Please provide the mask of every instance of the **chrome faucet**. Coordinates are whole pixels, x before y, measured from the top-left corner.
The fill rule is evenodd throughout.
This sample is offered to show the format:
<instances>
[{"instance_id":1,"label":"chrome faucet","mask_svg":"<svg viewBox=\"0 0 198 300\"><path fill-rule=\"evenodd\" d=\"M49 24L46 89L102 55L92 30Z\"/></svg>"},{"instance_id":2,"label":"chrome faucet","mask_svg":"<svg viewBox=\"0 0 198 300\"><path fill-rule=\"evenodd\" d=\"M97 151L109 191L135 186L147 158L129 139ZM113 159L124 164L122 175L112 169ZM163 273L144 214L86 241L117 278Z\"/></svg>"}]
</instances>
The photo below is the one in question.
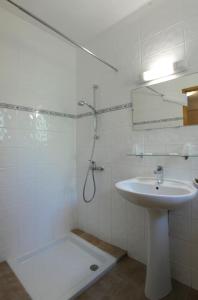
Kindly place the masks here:
<instances>
[{"instance_id":1,"label":"chrome faucet","mask_svg":"<svg viewBox=\"0 0 198 300\"><path fill-rule=\"evenodd\" d=\"M97 165L95 161L90 161L90 169L93 171L104 171L104 167L100 166Z\"/></svg>"},{"instance_id":2,"label":"chrome faucet","mask_svg":"<svg viewBox=\"0 0 198 300\"><path fill-rule=\"evenodd\" d=\"M158 165L156 169L155 171L154 169L154 173L156 176L156 180L158 185L163 183L164 179L164 171L163 166L159 165Z\"/></svg>"}]
</instances>

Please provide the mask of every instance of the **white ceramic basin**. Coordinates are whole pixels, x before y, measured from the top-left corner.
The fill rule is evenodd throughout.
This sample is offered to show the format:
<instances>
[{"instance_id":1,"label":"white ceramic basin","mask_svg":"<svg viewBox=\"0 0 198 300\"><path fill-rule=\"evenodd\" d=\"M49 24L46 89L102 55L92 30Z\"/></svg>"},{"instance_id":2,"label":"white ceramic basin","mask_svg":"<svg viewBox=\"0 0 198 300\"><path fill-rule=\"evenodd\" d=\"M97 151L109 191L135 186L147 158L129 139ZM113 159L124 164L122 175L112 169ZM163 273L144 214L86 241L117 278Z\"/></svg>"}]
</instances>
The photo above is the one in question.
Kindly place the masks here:
<instances>
[{"instance_id":1,"label":"white ceramic basin","mask_svg":"<svg viewBox=\"0 0 198 300\"><path fill-rule=\"evenodd\" d=\"M165 179L163 184L158 185L155 178L139 177L119 182L115 185L119 193L127 200L137 205L143 206L147 208L148 216L148 240L147 263L147 271L145 293L147 298L153 300L159 300L166 296L172 290L170 269L169 248L169 239L168 216L168 210L173 209L193 199L197 194L197 189L189 182Z\"/></svg>"},{"instance_id":2,"label":"white ceramic basin","mask_svg":"<svg viewBox=\"0 0 198 300\"><path fill-rule=\"evenodd\" d=\"M137 205L143 206L147 208L169 209L173 209L180 205L181 205L188 201L193 199L196 196L197 190L191 183L183 181L171 180L165 179L163 184L158 185L155 178L138 177L135 178L119 182L115 185L119 193L127 200Z\"/></svg>"}]
</instances>

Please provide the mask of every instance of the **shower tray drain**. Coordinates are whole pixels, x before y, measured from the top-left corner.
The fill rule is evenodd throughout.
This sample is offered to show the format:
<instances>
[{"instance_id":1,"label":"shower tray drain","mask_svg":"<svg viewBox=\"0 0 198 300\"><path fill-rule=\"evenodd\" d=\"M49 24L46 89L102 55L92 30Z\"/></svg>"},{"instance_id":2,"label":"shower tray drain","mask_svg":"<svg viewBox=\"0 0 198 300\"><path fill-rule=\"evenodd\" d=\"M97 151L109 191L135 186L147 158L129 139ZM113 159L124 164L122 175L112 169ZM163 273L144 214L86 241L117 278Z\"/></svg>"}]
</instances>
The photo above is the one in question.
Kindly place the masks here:
<instances>
[{"instance_id":1,"label":"shower tray drain","mask_svg":"<svg viewBox=\"0 0 198 300\"><path fill-rule=\"evenodd\" d=\"M91 271L95 271L99 269L99 266L95 264L94 264L90 266L90 269Z\"/></svg>"}]
</instances>

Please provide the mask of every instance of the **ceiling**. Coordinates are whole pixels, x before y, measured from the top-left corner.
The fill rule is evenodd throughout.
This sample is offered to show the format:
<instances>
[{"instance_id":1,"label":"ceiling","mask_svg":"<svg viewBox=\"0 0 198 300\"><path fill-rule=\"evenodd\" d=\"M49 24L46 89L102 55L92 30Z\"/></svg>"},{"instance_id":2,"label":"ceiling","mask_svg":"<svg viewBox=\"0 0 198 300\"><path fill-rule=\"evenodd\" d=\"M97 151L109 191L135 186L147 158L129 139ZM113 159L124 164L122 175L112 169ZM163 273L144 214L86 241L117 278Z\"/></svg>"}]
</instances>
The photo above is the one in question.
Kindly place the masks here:
<instances>
[{"instance_id":1,"label":"ceiling","mask_svg":"<svg viewBox=\"0 0 198 300\"><path fill-rule=\"evenodd\" d=\"M37 16L41 18L67 35L79 42L83 43L95 37L95 36L108 28L150 1L151 0L13 0L18 4L30 11Z\"/></svg>"}]
</instances>

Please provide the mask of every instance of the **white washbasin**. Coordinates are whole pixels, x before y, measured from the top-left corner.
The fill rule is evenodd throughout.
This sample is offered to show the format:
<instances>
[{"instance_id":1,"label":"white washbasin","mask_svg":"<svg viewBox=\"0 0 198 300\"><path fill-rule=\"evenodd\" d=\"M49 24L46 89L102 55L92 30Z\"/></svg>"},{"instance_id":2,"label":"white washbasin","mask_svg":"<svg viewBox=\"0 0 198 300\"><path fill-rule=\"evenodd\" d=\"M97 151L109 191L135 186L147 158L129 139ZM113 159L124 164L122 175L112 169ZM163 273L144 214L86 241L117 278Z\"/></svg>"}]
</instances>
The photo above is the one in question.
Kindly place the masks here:
<instances>
[{"instance_id":1,"label":"white washbasin","mask_svg":"<svg viewBox=\"0 0 198 300\"><path fill-rule=\"evenodd\" d=\"M195 198L197 194L197 189L189 182L165 179L162 184L158 184L156 178L140 177L122 181L120 181L115 185L119 193L127 200L137 205L143 206L147 209L148 217L148 240L147 263L147 272L145 290L146 297L151 300L159 300L166 296L172 289L170 268L169 247L168 209L173 209Z\"/></svg>"},{"instance_id":2,"label":"white washbasin","mask_svg":"<svg viewBox=\"0 0 198 300\"><path fill-rule=\"evenodd\" d=\"M119 193L127 200L137 205L143 206L149 208L169 209L173 209L180 205L184 204L195 197L197 193L197 189L190 182L173 180L165 179L162 184L158 185L155 178L142 177L138 177L132 179L121 181L115 185Z\"/></svg>"}]
</instances>

